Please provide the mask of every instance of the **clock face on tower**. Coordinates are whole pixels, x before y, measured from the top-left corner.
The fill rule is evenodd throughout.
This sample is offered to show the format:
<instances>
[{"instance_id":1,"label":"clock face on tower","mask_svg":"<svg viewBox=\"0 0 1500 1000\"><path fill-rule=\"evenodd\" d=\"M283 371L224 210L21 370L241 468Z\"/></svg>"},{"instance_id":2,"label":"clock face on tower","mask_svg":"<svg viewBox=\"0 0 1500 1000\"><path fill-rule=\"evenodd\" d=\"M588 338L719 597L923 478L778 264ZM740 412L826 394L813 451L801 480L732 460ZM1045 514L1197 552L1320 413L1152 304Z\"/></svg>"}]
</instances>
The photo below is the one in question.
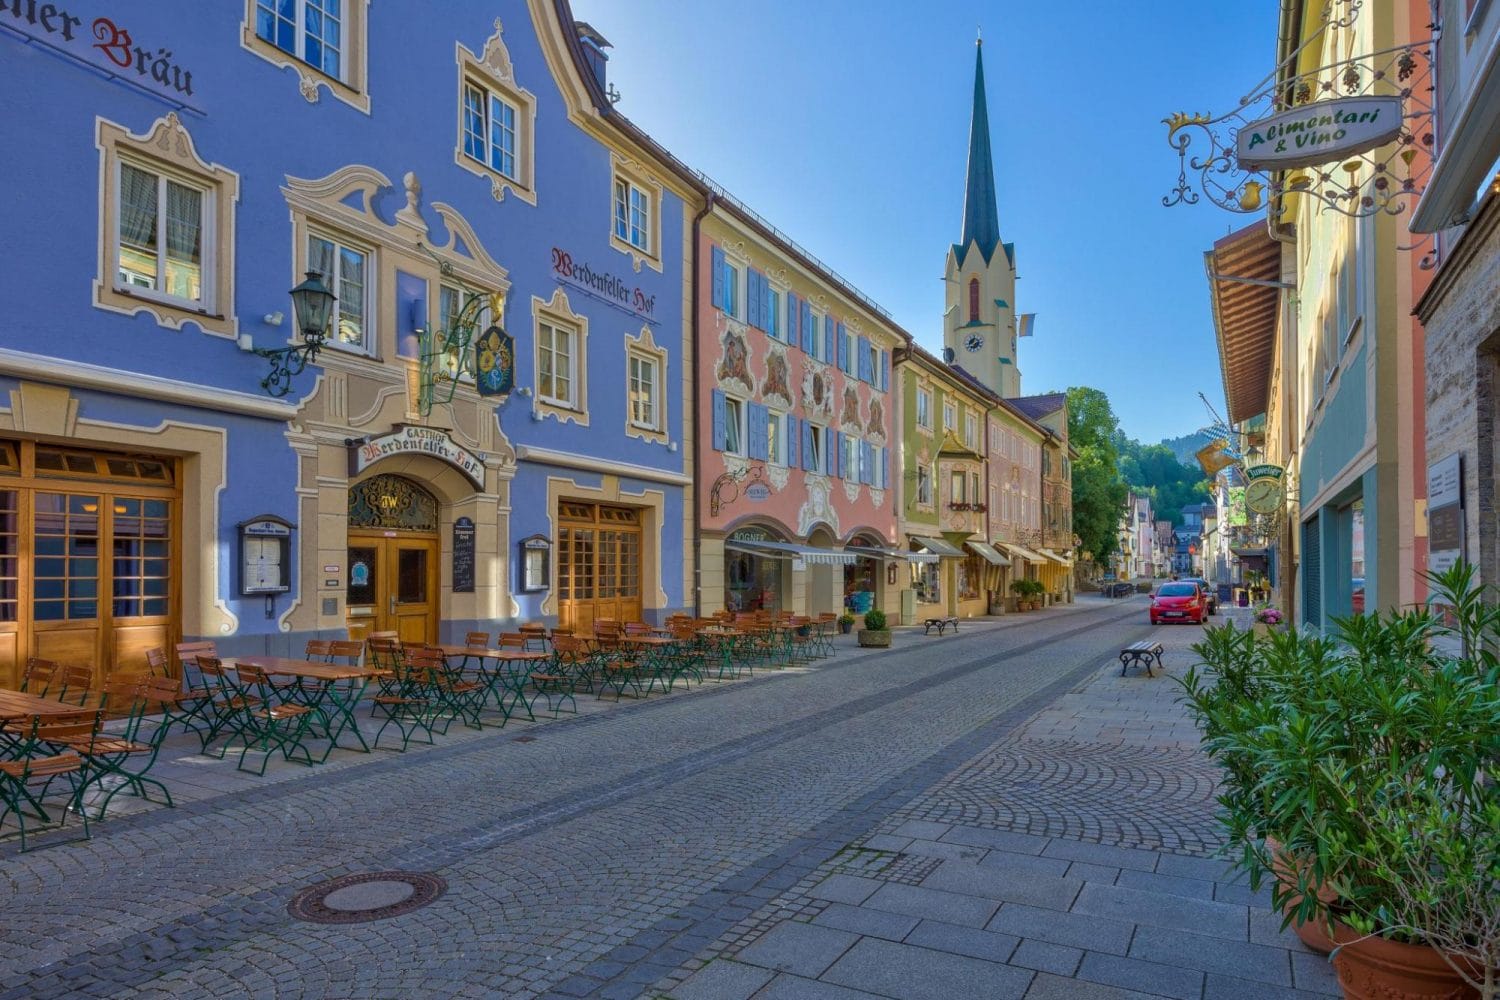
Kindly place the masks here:
<instances>
[{"instance_id":1,"label":"clock face on tower","mask_svg":"<svg viewBox=\"0 0 1500 1000\"><path fill-rule=\"evenodd\" d=\"M983 346L984 342L982 337L976 334L971 334L965 341L965 347L970 352L978 352Z\"/></svg>"}]
</instances>

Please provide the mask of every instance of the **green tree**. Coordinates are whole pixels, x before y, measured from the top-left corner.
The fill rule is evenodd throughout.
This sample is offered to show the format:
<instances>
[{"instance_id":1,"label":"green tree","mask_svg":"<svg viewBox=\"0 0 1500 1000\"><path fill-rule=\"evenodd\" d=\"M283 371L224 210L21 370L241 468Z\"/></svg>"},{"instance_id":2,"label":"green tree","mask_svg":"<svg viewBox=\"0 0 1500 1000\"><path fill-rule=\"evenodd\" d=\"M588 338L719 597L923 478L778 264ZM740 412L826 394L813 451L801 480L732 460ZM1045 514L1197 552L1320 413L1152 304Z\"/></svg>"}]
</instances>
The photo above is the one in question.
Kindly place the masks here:
<instances>
[{"instance_id":1,"label":"green tree","mask_svg":"<svg viewBox=\"0 0 1500 1000\"><path fill-rule=\"evenodd\" d=\"M1082 551L1089 554L1097 565L1106 565L1118 546L1118 526L1127 492L1126 484L1121 472L1119 443L1124 440L1107 396L1100 390L1090 387L1072 387L1067 390L1069 442L1080 454L1072 469L1072 495L1074 530L1080 539Z\"/></svg>"}]
</instances>

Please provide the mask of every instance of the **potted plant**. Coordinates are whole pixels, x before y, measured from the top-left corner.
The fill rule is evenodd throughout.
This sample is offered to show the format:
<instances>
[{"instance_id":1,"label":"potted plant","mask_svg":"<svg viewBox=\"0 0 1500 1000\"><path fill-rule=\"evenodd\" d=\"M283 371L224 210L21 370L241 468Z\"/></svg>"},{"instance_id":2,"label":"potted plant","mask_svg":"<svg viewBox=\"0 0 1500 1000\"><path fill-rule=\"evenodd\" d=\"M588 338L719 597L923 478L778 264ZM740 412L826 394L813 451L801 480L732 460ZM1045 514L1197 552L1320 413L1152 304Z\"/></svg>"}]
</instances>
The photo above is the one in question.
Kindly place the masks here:
<instances>
[{"instance_id":1,"label":"potted plant","mask_svg":"<svg viewBox=\"0 0 1500 1000\"><path fill-rule=\"evenodd\" d=\"M1269 606L1260 609L1254 617L1253 630L1256 635L1264 636L1270 633L1273 629L1283 624L1283 614L1277 609Z\"/></svg>"},{"instance_id":2,"label":"potted plant","mask_svg":"<svg viewBox=\"0 0 1500 1000\"><path fill-rule=\"evenodd\" d=\"M1344 995L1354 998L1500 997L1500 785L1494 780L1500 755L1500 662L1492 653L1500 642L1500 617L1465 565L1432 577L1434 591L1452 611L1452 627L1428 610L1362 615L1336 620L1331 639L1284 631L1260 637L1226 628L1210 630L1196 649L1214 677L1191 670L1183 681L1188 706L1202 727L1205 748L1225 769L1222 819L1237 865L1249 871L1252 887L1273 873L1272 898L1290 923L1327 929Z\"/></svg>"},{"instance_id":3,"label":"potted plant","mask_svg":"<svg viewBox=\"0 0 1500 1000\"><path fill-rule=\"evenodd\" d=\"M838 626L841 633L846 635L851 633L855 620L852 614L846 611L838 616L837 621Z\"/></svg>"},{"instance_id":4,"label":"potted plant","mask_svg":"<svg viewBox=\"0 0 1500 1000\"><path fill-rule=\"evenodd\" d=\"M887 619L885 613L878 609L874 609L864 614L864 626L858 633L858 644L862 647L884 648L891 646L891 633L887 625Z\"/></svg>"},{"instance_id":5,"label":"potted plant","mask_svg":"<svg viewBox=\"0 0 1500 1000\"><path fill-rule=\"evenodd\" d=\"M1029 611L1030 581L1025 579L1013 580L1010 586L1012 593L1016 595L1017 611Z\"/></svg>"}]
</instances>

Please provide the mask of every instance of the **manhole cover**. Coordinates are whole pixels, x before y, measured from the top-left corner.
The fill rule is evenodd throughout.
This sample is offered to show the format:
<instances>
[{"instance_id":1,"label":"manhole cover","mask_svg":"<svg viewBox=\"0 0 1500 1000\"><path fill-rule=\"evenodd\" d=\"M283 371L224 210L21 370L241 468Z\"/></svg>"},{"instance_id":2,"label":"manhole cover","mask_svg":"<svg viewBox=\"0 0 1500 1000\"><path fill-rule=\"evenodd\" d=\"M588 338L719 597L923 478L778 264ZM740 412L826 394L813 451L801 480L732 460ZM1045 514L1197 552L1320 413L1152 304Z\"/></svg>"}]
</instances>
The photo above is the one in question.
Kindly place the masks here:
<instances>
[{"instance_id":1,"label":"manhole cover","mask_svg":"<svg viewBox=\"0 0 1500 1000\"><path fill-rule=\"evenodd\" d=\"M339 924L367 922L398 916L426 906L441 896L447 889L446 881L435 874L416 872L375 872L344 876L317 884L299 892L287 906L291 917L309 922Z\"/></svg>"}]
</instances>

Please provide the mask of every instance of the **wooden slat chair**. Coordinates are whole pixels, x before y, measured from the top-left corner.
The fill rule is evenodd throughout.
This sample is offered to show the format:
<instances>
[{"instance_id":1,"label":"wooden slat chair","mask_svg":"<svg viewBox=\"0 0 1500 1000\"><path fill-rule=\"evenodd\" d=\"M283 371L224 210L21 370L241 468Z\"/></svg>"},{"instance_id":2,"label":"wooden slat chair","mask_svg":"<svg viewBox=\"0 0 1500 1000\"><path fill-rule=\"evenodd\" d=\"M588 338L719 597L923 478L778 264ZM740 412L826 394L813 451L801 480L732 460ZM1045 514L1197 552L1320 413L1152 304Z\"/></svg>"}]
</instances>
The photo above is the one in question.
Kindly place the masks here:
<instances>
[{"instance_id":1,"label":"wooden slat chair","mask_svg":"<svg viewBox=\"0 0 1500 1000\"><path fill-rule=\"evenodd\" d=\"M212 694L206 701L206 717L211 724L202 741L202 754L223 759L226 755L229 742L244 735L250 724L247 717L250 711L261 707L261 700L257 694L244 692L234 672L226 668L217 656L200 653L195 658L195 666L205 683L213 685ZM216 754L209 748L221 735L227 738Z\"/></svg>"},{"instance_id":2,"label":"wooden slat chair","mask_svg":"<svg viewBox=\"0 0 1500 1000\"><path fill-rule=\"evenodd\" d=\"M168 729L168 725L143 726L145 718L162 712L162 705L174 702L177 696L177 684L172 678L144 678L137 680L111 682L104 691L104 710L123 719L122 729L115 734L96 726L90 733L57 734L44 724L40 736L53 746L74 751L84 760L86 775L78 789L77 806L81 812L86 809L85 795L91 786L105 792L98 805L95 819L103 819L110 802L122 789L150 802L145 785L152 785L161 791L166 807L174 807L169 790L158 780L147 776L155 762ZM110 778L119 779L117 784L105 791L105 781Z\"/></svg>"},{"instance_id":3,"label":"wooden slat chair","mask_svg":"<svg viewBox=\"0 0 1500 1000\"><path fill-rule=\"evenodd\" d=\"M567 676L571 689L592 692L599 677L599 658L586 641L573 636L554 631L552 638L553 656L550 672Z\"/></svg>"},{"instance_id":4,"label":"wooden slat chair","mask_svg":"<svg viewBox=\"0 0 1500 1000\"><path fill-rule=\"evenodd\" d=\"M218 659L219 655L215 643L209 640L175 644L174 650L181 668L181 683L185 686L178 703L179 708L172 719L199 736L205 750L213 735L216 715L211 703L220 693L219 681L204 676L197 666L199 656Z\"/></svg>"},{"instance_id":5,"label":"wooden slat chair","mask_svg":"<svg viewBox=\"0 0 1500 1000\"><path fill-rule=\"evenodd\" d=\"M811 661L819 656L816 650L816 635L814 629L814 620L809 616L791 616L785 624L790 630L791 657L795 660Z\"/></svg>"},{"instance_id":6,"label":"wooden slat chair","mask_svg":"<svg viewBox=\"0 0 1500 1000\"><path fill-rule=\"evenodd\" d=\"M46 697L55 679L60 681L61 667L53 661L37 657L29 657L23 672L20 691L42 697Z\"/></svg>"},{"instance_id":7,"label":"wooden slat chair","mask_svg":"<svg viewBox=\"0 0 1500 1000\"><path fill-rule=\"evenodd\" d=\"M567 703L572 706L570 711L574 714L578 712L575 696L575 688L573 678L569 671L559 668L555 654L550 667L531 671L527 680L534 693L527 704L528 714L534 718L534 709L537 701L545 699L550 713L554 719L558 717L563 704Z\"/></svg>"},{"instance_id":8,"label":"wooden slat chair","mask_svg":"<svg viewBox=\"0 0 1500 1000\"><path fill-rule=\"evenodd\" d=\"M265 671L257 667L241 664L234 669L237 688L246 705L242 715L243 727L241 731L243 745L237 770L247 770L244 765L250 750L259 750L263 754L258 774L263 776L272 753L279 751L288 762L295 761L312 767L317 762L302 740L317 713L307 705L280 702L277 687ZM301 750L301 757L294 757L293 750Z\"/></svg>"},{"instance_id":9,"label":"wooden slat chair","mask_svg":"<svg viewBox=\"0 0 1500 1000\"><path fill-rule=\"evenodd\" d=\"M317 662L331 662L332 648L332 640L320 639L309 639L305 645L304 655L307 660Z\"/></svg>"},{"instance_id":10,"label":"wooden slat chair","mask_svg":"<svg viewBox=\"0 0 1500 1000\"><path fill-rule=\"evenodd\" d=\"M0 823L14 815L20 828L21 850L27 851L28 821L38 822L49 828L62 828L75 805L84 775L84 760L73 751L51 752L37 734L40 726L59 723L58 717L26 716L6 722L7 730L13 734L21 750L14 758L0 761ZM60 805L52 807L61 811L56 821L45 805L52 784L59 778L64 778L68 786L67 796ZM87 813L80 813L83 825L83 840L90 837ZM93 725L94 712L80 715L84 725Z\"/></svg>"},{"instance_id":11,"label":"wooden slat chair","mask_svg":"<svg viewBox=\"0 0 1500 1000\"><path fill-rule=\"evenodd\" d=\"M478 631L471 631L466 633L465 645L471 648L483 649L489 647L490 641L490 633Z\"/></svg>"},{"instance_id":12,"label":"wooden slat chair","mask_svg":"<svg viewBox=\"0 0 1500 1000\"><path fill-rule=\"evenodd\" d=\"M533 649L544 652L548 647L546 626L541 623L529 622L518 625L518 631L529 639L527 649Z\"/></svg>"},{"instance_id":13,"label":"wooden slat chair","mask_svg":"<svg viewBox=\"0 0 1500 1000\"><path fill-rule=\"evenodd\" d=\"M408 660L405 655L398 655L391 670L390 683L372 698L372 714L378 712L386 718L369 746L378 750L383 733L394 724L401 736L400 752L405 752L417 733L425 733L425 743L431 745L433 741L434 702L429 693L426 668Z\"/></svg>"},{"instance_id":14,"label":"wooden slat chair","mask_svg":"<svg viewBox=\"0 0 1500 1000\"><path fill-rule=\"evenodd\" d=\"M405 656L401 642L395 632L371 633L365 640L367 652L367 664L376 672L377 694L395 696L400 694ZM372 717L377 710L378 703L372 703Z\"/></svg>"},{"instance_id":15,"label":"wooden slat chair","mask_svg":"<svg viewBox=\"0 0 1500 1000\"><path fill-rule=\"evenodd\" d=\"M366 647L363 643L356 640L331 640L329 649L328 662L333 663L341 663L348 666L359 666Z\"/></svg>"},{"instance_id":16,"label":"wooden slat chair","mask_svg":"<svg viewBox=\"0 0 1500 1000\"><path fill-rule=\"evenodd\" d=\"M503 632L498 635L496 648L503 650L508 649L514 649L524 651L528 649L532 637L524 633L518 632Z\"/></svg>"},{"instance_id":17,"label":"wooden slat chair","mask_svg":"<svg viewBox=\"0 0 1500 1000\"><path fill-rule=\"evenodd\" d=\"M430 647L421 647L406 651L407 661L426 677L425 692L434 705L433 727L445 736L453 719L461 719L468 728L483 729L480 713L486 691L484 685L467 677L460 666L451 664L441 651Z\"/></svg>"},{"instance_id":18,"label":"wooden slat chair","mask_svg":"<svg viewBox=\"0 0 1500 1000\"><path fill-rule=\"evenodd\" d=\"M690 620L677 623L671 630L671 637L676 641L669 653L676 675L684 679L685 683L695 680L702 685L704 678L705 651Z\"/></svg>"},{"instance_id":19,"label":"wooden slat chair","mask_svg":"<svg viewBox=\"0 0 1500 1000\"><path fill-rule=\"evenodd\" d=\"M55 678L48 697L84 707L98 707L99 694L93 691L94 670L90 667L74 664L65 664L60 667L60 672Z\"/></svg>"},{"instance_id":20,"label":"wooden slat chair","mask_svg":"<svg viewBox=\"0 0 1500 1000\"><path fill-rule=\"evenodd\" d=\"M147 674L153 677L171 677L170 659L162 647L153 647L146 650Z\"/></svg>"},{"instance_id":21,"label":"wooden slat chair","mask_svg":"<svg viewBox=\"0 0 1500 1000\"><path fill-rule=\"evenodd\" d=\"M820 657L828 657L834 653L833 638L837 625L838 615L832 612L825 612L815 616L813 632L815 637L814 647Z\"/></svg>"}]
</instances>

